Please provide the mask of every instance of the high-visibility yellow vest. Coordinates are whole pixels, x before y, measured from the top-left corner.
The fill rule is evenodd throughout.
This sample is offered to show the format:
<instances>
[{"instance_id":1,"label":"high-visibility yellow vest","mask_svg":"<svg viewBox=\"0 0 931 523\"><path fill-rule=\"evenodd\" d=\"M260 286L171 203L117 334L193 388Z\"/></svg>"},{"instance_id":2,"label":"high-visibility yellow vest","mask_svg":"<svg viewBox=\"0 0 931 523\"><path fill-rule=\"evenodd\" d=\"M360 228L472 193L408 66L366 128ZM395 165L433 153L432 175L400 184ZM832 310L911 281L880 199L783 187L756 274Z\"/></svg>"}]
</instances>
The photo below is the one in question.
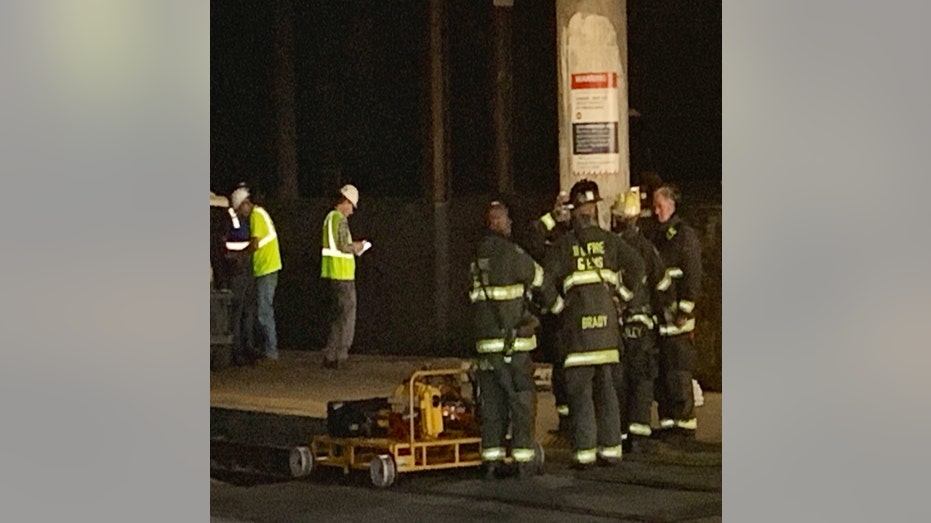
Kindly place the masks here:
<instances>
[{"instance_id":1,"label":"high-visibility yellow vest","mask_svg":"<svg viewBox=\"0 0 931 523\"><path fill-rule=\"evenodd\" d=\"M281 270L282 265L277 234L271 218L263 208L255 206L250 217L250 229L252 237L259 237L257 249L253 255L253 272L256 277L263 276Z\"/></svg>"},{"instance_id":2,"label":"high-visibility yellow vest","mask_svg":"<svg viewBox=\"0 0 931 523\"><path fill-rule=\"evenodd\" d=\"M325 219L322 232L321 271L321 277L336 280L354 280L355 264L354 254L340 251L337 246L340 219L346 219L338 210L332 210ZM352 241L350 233L349 241Z\"/></svg>"}]
</instances>

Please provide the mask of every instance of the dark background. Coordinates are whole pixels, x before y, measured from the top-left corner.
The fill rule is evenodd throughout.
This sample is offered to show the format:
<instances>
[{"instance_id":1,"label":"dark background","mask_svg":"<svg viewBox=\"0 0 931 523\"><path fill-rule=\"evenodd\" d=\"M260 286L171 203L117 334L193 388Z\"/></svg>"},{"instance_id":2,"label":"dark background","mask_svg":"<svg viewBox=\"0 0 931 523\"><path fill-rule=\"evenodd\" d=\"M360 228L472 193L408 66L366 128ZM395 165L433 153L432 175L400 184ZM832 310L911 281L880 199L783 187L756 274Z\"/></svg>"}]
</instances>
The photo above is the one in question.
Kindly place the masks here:
<instances>
[{"instance_id":1,"label":"dark background","mask_svg":"<svg viewBox=\"0 0 931 523\"><path fill-rule=\"evenodd\" d=\"M468 307L468 264L482 231L481 211L496 194L492 108L493 8L491 0L450 0L446 4L450 200L436 206L428 196L430 165L428 10L426 1L294 1L294 63L299 199L278 197L276 128L274 107L276 3L232 1L211 4L211 191L227 194L237 181L248 181L258 202L269 210L279 235L283 265L274 303L281 349L316 350L324 344L328 325L329 296L320 279L320 227L341 183L356 183L361 194L359 211L350 220L353 237L370 239L376 246L357 262L358 321L352 353L471 355L471 319ZM631 173L653 170L683 186L686 199L679 211L696 229L703 244L703 298L697 302L698 379L710 390L720 390L721 370L721 60L721 14L720 3L628 1L630 104L644 115L631 120ZM555 1L516 0L512 13L514 195L503 195L510 206L517 242L522 243L530 223L550 208L559 184Z\"/></svg>"},{"instance_id":2,"label":"dark background","mask_svg":"<svg viewBox=\"0 0 931 523\"><path fill-rule=\"evenodd\" d=\"M353 182L368 195L414 197L423 195L429 135L428 15L426 1L295 0L294 49L299 185L301 197L329 196L340 183ZM631 171L635 180L642 170L657 170L666 180L699 184L714 193L720 193L721 153L721 6L719 1L628 0L629 103L644 116L631 119ZM277 186L273 100L275 2L230 0L211 4L211 189L226 194L237 181L248 180L258 192L272 193ZM452 195L483 193L494 189L491 95L493 8L491 0L450 0L447 4L450 144ZM556 42L555 1L517 0L513 8L513 159L516 192L553 193L558 185Z\"/></svg>"}]
</instances>

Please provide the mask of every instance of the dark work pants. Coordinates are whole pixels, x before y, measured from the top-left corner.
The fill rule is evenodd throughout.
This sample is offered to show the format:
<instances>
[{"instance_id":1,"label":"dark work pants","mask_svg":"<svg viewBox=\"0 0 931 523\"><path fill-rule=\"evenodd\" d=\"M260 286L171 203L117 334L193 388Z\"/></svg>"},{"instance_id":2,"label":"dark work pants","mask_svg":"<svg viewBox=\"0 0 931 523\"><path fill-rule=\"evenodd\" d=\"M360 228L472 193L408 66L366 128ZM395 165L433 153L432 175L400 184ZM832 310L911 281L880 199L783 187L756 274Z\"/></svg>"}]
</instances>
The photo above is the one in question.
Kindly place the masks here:
<instances>
[{"instance_id":1,"label":"dark work pants","mask_svg":"<svg viewBox=\"0 0 931 523\"><path fill-rule=\"evenodd\" d=\"M357 306L355 282L351 280L346 281L340 280L327 280L329 284L333 306L330 329L324 354L326 360L332 362L342 362L347 360L349 351L354 339Z\"/></svg>"},{"instance_id":2,"label":"dark work pants","mask_svg":"<svg viewBox=\"0 0 931 523\"><path fill-rule=\"evenodd\" d=\"M565 370L562 365L565 357L564 350L560 342L560 317L548 314L541 317L541 350L543 354L544 362L549 363L553 366L551 379L552 383L552 391L555 398L555 403L558 411L562 407L568 408L568 396L566 390Z\"/></svg>"},{"instance_id":3,"label":"dark work pants","mask_svg":"<svg viewBox=\"0 0 931 523\"><path fill-rule=\"evenodd\" d=\"M657 348L655 342L655 334L651 331L644 329L638 333L639 338L624 338L624 344L625 348L622 363L615 371L615 383L621 414L621 432L627 434L632 423L647 427L651 425L652 405L654 398L654 384L658 373L657 356Z\"/></svg>"},{"instance_id":4,"label":"dark work pants","mask_svg":"<svg viewBox=\"0 0 931 523\"><path fill-rule=\"evenodd\" d=\"M566 368L566 378L573 438L573 450L576 454L580 451L594 450L598 447L614 447L621 444L621 437L618 400L613 378L616 364L606 364L602 365L591 365Z\"/></svg>"},{"instance_id":5,"label":"dark work pants","mask_svg":"<svg viewBox=\"0 0 931 523\"><path fill-rule=\"evenodd\" d=\"M500 354L492 354L480 356L478 375L482 421L481 426L482 449L504 448L507 433L510 425L512 438L511 445L512 449L533 449L533 407L535 391L532 375L532 361L529 353L523 352L513 354L511 363L506 363Z\"/></svg>"},{"instance_id":6,"label":"dark work pants","mask_svg":"<svg viewBox=\"0 0 931 523\"><path fill-rule=\"evenodd\" d=\"M230 289L233 294L231 315L233 342L231 353L234 363L239 364L245 363L255 355L255 334L254 330L256 321L258 304L255 278L252 273L250 260L247 270L239 270L230 276Z\"/></svg>"},{"instance_id":7,"label":"dark work pants","mask_svg":"<svg viewBox=\"0 0 931 523\"><path fill-rule=\"evenodd\" d=\"M658 412L660 420L669 419L679 421L685 421L694 418L694 400L692 380L696 357L693 343L688 334L660 338L659 362L660 366L656 389L656 398L658 405Z\"/></svg>"}]
</instances>

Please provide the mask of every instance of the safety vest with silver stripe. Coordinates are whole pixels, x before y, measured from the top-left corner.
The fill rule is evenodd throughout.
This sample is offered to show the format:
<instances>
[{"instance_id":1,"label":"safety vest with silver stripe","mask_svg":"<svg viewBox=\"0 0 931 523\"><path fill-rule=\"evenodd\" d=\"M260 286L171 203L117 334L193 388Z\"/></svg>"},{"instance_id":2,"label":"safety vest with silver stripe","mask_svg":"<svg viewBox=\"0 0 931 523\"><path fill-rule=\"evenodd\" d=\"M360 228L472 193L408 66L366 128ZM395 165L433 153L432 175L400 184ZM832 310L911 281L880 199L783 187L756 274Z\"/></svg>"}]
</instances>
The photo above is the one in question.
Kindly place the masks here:
<instances>
[{"instance_id":1,"label":"safety vest with silver stripe","mask_svg":"<svg viewBox=\"0 0 931 523\"><path fill-rule=\"evenodd\" d=\"M243 251L247 249L250 243L248 237L247 233L245 241L234 241L228 240L224 243L228 251ZM232 225L232 230L235 231L241 229L241 223L236 213L232 208L228 208L228 213L231 219Z\"/></svg>"},{"instance_id":2,"label":"safety vest with silver stripe","mask_svg":"<svg viewBox=\"0 0 931 523\"><path fill-rule=\"evenodd\" d=\"M354 254L343 252L338 249L337 239L339 231L339 223L341 219L345 219L339 211L333 209L327 216L324 222L322 234L322 250L321 277L336 280L354 280L355 264ZM352 242L351 235L348 241Z\"/></svg>"}]
</instances>

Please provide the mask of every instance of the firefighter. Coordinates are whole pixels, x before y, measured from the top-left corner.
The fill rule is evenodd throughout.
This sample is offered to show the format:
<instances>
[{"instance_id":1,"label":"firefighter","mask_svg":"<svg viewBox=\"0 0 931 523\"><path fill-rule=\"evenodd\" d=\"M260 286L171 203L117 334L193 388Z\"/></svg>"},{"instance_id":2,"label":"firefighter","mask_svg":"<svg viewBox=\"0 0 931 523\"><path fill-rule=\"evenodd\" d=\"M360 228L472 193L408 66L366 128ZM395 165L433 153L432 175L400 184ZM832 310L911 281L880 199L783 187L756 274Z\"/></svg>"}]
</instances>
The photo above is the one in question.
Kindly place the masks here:
<instances>
[{"instance_id":1,"label":"firefighter","mask_svg":"<svg viewBox=\"0 0 931 523\"><path fill-rule=\"evenodd\" d=\"M664 276L655 288L669 293L671 299L659 319L660 349L660 374L656 390L660 425L658 437L663 438L669 434L676 434L692 439L698 426L694 412L694 402L692 378L696 359L693 337L695 325L695 305L699 293L702 274L700 242L694 229L684 223L676 212L676 207L681 198L678 189L671 185L663 185L654 192L653 203L656 229L651 240L655 245L665 265Z\"/></svg>"},{"instance_id":2,"label":"firefighter","mask_svg":"<svg viewBox=\"0 0 931 523\"><path fill-rule=\"evenodd\" d=\"M565 373L562 362L564 356L559 338L560 331L559 316L543 315L541 319L540 347L543 354L543 361L552 365L551 383L559 422L555 432L565 435L570 434L568 400L566 392ZM553 208L532 223L528 243L528 251L538 264L543 264L547 253L552 250L557 240L571 230L571 205L569 205L569 193L561 190L557 197Z\"/></svg>"},{"instance_id":3,"label":"firefighter","mask_svg":"<svg viewBox=\"0 0 931 523\"><path fill-rule=\"evenodd\" d=\"M472 305L478 362L477 380L480 392L482 453L485 479L497 477L506 454L505 443L510 421L511 434L511 454L521 478L529 476L535 454L533 436L533 410L535 391L530 353L537 345L534 331L539 322L529 311L528 305L531 289L539 289L543 281L542 268L524 251L510 240L512 223L506 206L499 202L492 202L484 213L488 233L480 242L470 268L472 283L469 295Z\"/></svg>"},{"instance_id":4,"label":"firefighter","mask_svg":"<svg viewBox=\"0 0 931 523\"><path fill-rule=\"evenodd\" d=\"M649 297L650 308L646 317L622 325L622 337L624 346L623 369L615 375L619 401L626 399L626 403L621 405L621 421L625 450L637 452L643 450L643 442L652 435L651 422L655 380L658 374L657 347L655 327L657 314L662 314L669 302L668 293L656 289L664 274L664 265L655 246L644 235L638 225L638 219L641 215L641 194L638 187L633 187L620 194L612 209L612 230L616 233L639 254L644 263L646 278L645 290Z\"/></svg>"},{"instance_id":5,"label":"firefighter","mask_svg":"<svg viewBox=\"0 0 931 523\"><path fill-rule=\"evenodd\" d=\"M250 240L249 217L236 211L249 195L248 188L241 183L231 194L230 205L227 209L229 217L229 228L225 236L225 246L230 276L230 289L233 293L232 306L232 327L233 335L232 360L235 365L245 365L251 362L254 357L254 329L257 313L257 294L255 280L253 273L253 255L249 248Z\"/></svg>"},{"instance_id":6,"label":"firefighter","mask_svg":"<svg viewBox=\"0 0 931 523\"><path fill-rule=\"evenodd\" d=\"M601 200L596 182L584 179L575 184L570 191L570 202L573 206L571 231L558 240L546 261L542 304L555 314L561 314L566 353L563 363L565 369L572 433L573 467L583 469L598 463L609 465L619 462L622 457L621 433L617 392L613 380L614 370L620 363L622 346L620 337L619 318L642 314L647 307L643 286L644 272L643 263L635 251L616 235L598 226L597 203Z\"/></svg>"}]
</instances>

